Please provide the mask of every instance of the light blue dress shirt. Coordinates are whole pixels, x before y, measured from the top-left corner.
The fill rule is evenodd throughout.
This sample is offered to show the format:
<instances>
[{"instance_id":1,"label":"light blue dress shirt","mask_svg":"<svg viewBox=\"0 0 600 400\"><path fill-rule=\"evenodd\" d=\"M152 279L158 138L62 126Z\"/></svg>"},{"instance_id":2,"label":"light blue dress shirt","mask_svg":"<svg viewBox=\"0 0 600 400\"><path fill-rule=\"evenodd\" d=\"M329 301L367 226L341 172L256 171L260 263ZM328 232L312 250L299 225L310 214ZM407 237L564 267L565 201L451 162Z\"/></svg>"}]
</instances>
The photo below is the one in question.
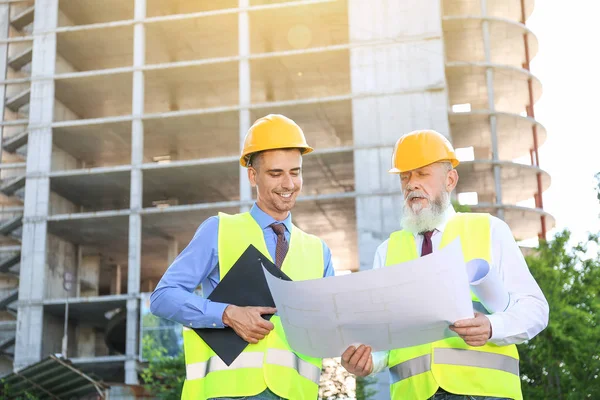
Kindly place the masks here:
<instances>
[{"instance_id":1,"label":"light blue dress shirt","mask_svg":"<svg viewBox=\"0 0 600 400\"><path fill-rule=\"evenodd\" d=\"M150 310L154 315L183 324L185 326L196 328L223 328L222 315L228 304L213 302L207 298L219 282L220 275L218 265L218 230L219 220L218 216L213 216L203 222L188 245L176 258L164 274L151 296L150 303ZM292 226L291 212L284 221L277 221L254 204L250 211L251 215L262 229L268 252L274 260L277 237L270 225L277 222L282 224L286 227L285 236L289 243ZM331 252L323 241L324 269L324 277L333 276L334 270L331 260ZM203 296L193 293L201 283Z\"/></svg>"}]
</instances>

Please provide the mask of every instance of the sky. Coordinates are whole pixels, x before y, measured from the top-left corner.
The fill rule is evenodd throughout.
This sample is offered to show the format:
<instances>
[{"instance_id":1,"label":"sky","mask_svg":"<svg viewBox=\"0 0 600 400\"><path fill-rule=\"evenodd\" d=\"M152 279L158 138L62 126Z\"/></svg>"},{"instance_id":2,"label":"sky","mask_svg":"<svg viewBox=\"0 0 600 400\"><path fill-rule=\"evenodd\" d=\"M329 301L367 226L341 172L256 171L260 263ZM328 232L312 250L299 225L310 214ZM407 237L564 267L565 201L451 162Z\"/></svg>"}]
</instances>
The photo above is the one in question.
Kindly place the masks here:
<instances>
[{"instance_id":1,"label":"sky","mask_svg":"<svg viewBox=\"0 0 600 400\"><path fill-rule=\"evenodd\" d=\"M600 0L572 0L568 2L557 0L538 0L527 25L538 38L539 51L531 63L531 72L540 79L543 87L542 97L535 105L535 117L546 127L548 139L540 149L540 166L551 174L552 184L543 197L544 209L556 218L556 229L549 232L549 238L559 229L567 228L572 231L572 241L584 240L589 232L600 231L600 204L594 191L595 183L594 175L600 171Z\"/></svg>"}]
</instances>

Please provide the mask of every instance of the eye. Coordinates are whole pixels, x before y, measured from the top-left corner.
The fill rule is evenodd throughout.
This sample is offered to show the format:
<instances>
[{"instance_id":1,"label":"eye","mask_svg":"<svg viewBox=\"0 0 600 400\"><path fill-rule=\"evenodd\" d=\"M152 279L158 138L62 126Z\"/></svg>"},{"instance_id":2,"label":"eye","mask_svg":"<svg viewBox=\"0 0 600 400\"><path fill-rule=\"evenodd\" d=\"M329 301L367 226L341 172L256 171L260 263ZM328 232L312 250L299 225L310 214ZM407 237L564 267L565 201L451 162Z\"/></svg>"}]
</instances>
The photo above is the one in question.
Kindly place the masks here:
<instances>
[{"instance_id":1,"label":"eye","mask_svg":"<svg viewBox=\"0 0 600 400\"><path fill-rule=\"evenodd\" d=\"M279 173L271 173L270 176L276 178L281 176L281 174Z\"/></svg>"}]
</instances>

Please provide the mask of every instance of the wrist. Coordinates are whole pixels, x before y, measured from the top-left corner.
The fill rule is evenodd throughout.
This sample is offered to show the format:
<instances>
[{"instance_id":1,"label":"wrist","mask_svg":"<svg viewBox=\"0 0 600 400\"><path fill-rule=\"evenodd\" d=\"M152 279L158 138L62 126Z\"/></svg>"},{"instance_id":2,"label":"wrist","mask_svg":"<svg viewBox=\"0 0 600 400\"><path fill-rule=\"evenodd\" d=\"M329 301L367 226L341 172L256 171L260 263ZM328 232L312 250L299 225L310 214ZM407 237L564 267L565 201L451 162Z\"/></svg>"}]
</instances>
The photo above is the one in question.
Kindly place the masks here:
<instances>
[{"instance_id":1,"label":"wrist","mask_svg":"<svg viewBox=\"0 0 600 400\"><path fill-rule=\"evenodd\" d=\"M230 326L231 319L230 316L236 306L232 305L228 305L225 309L223 313L222 320L223 324L227 326Z\"/></svg>"}]
</instances>

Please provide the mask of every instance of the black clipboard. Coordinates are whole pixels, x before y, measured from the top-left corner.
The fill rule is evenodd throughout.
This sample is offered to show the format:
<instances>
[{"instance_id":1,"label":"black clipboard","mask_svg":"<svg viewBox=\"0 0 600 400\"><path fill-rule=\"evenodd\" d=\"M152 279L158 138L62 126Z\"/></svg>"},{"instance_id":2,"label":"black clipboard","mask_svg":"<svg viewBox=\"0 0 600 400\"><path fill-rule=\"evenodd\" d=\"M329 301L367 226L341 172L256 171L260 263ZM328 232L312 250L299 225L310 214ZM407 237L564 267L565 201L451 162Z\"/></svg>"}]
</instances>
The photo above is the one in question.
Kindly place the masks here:
<instances>
[{"instance_id":1,"label":"black clipboard","mask_svg":"<svg viewBox=\"0 0 600 400\"><path fill-rule=\"evenodd\" d=\"M292 280L276 266L254 246L250 245L208 297L212 302L226 303L241 306L253 306L276 307L264 275L263 266L274 276L288 281ZM226 327L222 329L208 328L192 328L223 361L228 367L249 344L234 332L232 328ZM263 315L264 319L269 320L273 315Z\"/></svg>"}]
</instances>

